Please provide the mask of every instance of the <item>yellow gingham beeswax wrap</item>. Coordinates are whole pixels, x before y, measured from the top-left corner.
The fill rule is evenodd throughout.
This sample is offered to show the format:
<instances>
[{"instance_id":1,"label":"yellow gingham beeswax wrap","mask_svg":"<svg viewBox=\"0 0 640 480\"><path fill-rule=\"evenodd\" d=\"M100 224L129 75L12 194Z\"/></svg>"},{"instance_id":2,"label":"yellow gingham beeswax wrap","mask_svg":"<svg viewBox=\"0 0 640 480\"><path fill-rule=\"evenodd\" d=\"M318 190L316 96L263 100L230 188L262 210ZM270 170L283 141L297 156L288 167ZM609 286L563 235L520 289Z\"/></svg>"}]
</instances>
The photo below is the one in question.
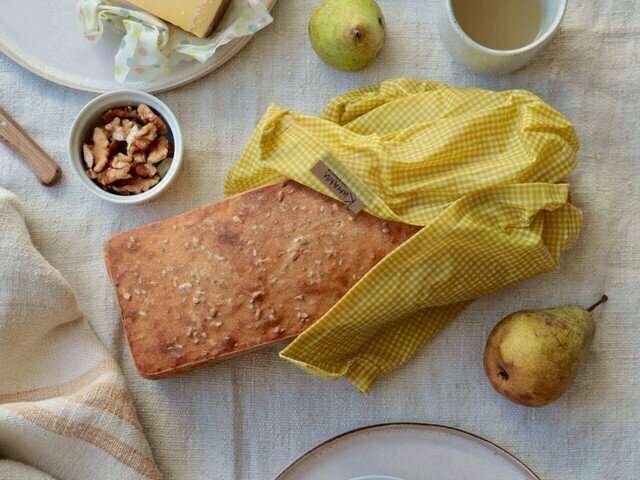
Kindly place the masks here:
<instances>
[{"instance_id":1,"label":"yellow gingham beeswax wrap","mask_svg":"<svg viewBox=\"0 0 640 480\"><path fill-rule=\"evenodd\" d=\"M366 211L381 218L425 226L418 233L378 263L334 307L281 352L281 356L322 377L332 379L344 376L364 393L369 393L376 378L402 364L475 298L557 268L560 253L576 239L582 222L581 212L570 204L570 188L560 181L574 168L579 144L572 126L565 118L533 94L519 90L500 92L457 88L438 83L401 78L347 93L331 100L320 118L299 114L272 104L253 134L238 163L229 172L224 193L230 195L289 178L332 197L332 192L309 171L321 158L364 203Z\"/></svg>"}]
</instances>

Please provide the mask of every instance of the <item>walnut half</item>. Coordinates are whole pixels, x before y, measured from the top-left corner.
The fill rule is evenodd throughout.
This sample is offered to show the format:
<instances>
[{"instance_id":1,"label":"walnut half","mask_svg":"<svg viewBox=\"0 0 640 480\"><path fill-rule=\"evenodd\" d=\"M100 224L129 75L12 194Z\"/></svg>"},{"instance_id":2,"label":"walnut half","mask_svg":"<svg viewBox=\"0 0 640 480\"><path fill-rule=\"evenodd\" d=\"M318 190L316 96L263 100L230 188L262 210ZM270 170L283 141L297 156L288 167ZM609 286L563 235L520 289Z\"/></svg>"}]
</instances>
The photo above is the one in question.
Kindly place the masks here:
<instances>
[{"instance_id":1,"label":"walnut half","mask_svg":"<svg viewBox=\"0 0 640 480\"><path fill-rule=\"evenodd\" d=\"M144 193L154 186L160 181L160 177L156 175L156 176L149 178L133 177L127 180L119 182L111 187L116 192L126 195Z\"/></svg>"},{"instance_id":2,"label":"walnut half","mask_svg":"<svg viewBox=\"0 0 640 480\"><path fill-rule=\"evenodd\" d=\"M143 127L139 128L138 126L134 126L127 137L127 154L131 156L137 153L146 151L151 143L157 137L157 127L153 124L147 124Z\"/></svg>"},{"instance_id":3,"label":"walnut half","mask_svg":"<svg viewBox=\"0 0 640 480\"><path fill-rule=\"evenodd\" d=\"M95 127L93 133L93 144L92 151L94 159L94 163L93 170L96 172L101 172L107 165L109 161L108 155L109 151L109 141L106 132L103 128Z\"/></svg>"},{"instance_id":4,"label":"walnut half","mask_svg":"<svg viewBox=\"0 0 640 480\"><path fill-rule=\"evenodd\" d=\"M142 121L148 123L153 124L157 127L157 132L161 135L167 135L167 128L165 122L158 116L155 113L150 107L145 104L139 104L137 111L139 117Z\"/></svg>"}]
</instances>

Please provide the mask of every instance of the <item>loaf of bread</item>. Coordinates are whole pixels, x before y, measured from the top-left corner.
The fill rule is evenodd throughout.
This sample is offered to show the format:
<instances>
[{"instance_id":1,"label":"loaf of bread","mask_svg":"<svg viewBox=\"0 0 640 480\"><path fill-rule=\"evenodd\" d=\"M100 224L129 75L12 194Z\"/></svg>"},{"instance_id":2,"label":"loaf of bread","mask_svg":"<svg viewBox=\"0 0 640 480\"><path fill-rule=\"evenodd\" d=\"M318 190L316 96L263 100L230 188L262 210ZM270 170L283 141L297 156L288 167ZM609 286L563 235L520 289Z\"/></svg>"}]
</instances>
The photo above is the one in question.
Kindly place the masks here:
<instances>
[{"instance_id":1,"label":"loaf of bread","mask_svg":"<svg viewBox=\"0 0 640 480\"><path fill-rule=\"evenodd\" d=\"M364 275L380 260L416 232L419 227L384 221L365 213L354 216L343 204L292 181L285 181L237 195L167 220L138 228L115 236L104 245L107 268L114 285L125 331L135 364L143 378L156 379L177 374L257 348L295 337L321 317Z\"/></svg>"}]
</instances>

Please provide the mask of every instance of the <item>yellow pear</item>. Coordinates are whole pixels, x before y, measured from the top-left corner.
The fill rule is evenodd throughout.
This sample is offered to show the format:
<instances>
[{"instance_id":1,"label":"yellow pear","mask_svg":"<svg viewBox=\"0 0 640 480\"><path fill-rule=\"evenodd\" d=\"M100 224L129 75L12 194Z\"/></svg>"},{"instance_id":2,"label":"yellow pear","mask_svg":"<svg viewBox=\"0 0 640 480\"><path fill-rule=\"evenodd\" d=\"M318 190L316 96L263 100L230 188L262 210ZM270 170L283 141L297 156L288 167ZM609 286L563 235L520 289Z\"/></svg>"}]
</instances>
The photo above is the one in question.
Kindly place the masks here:
<instances>
[{"instance_id":1,"label":"yellow pear","mask_svg":"<svg viewBox=\"0 0 640 480\"><path fill-rule=\"evenodd\" d=\"M510 400L523 406L538 407L546 405L556 400L564 393L574 380L583 356L587 352L594 335L596 327L591 312L599 305L607 301L608 297L604 296L599 302L587 309L573 305L546 309L522 311L509 315L495 326L488 338L484 354L484 369L494 388Z\"/></svg>"},{"instance_id":2,"label":"yellow pear","mask_svg":"<svg viewBox=\"0 0 640 480\"><path fill-rule=\"evenodd\" d=\"M386 37L386 29L384 17L377 3L373 0L323 0L312 15L309 26L309 35L313 49L325 63L341 71L350 72L362 69L375 59L383 47Z\"/></svg>"}]
</instances>

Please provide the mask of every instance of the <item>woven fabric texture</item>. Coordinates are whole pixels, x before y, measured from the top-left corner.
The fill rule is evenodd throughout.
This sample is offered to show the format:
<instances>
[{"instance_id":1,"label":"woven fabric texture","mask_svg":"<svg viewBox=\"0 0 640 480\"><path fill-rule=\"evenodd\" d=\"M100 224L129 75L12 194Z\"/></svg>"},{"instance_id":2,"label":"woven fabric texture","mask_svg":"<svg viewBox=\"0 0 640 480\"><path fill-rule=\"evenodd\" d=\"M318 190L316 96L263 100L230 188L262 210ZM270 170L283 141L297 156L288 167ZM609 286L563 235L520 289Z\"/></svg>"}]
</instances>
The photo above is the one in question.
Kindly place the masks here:
<instances>
[{"instance_id":1,"label":"woven fabric texture","mask_svg":"<svg viewBox=\"0 0 640 480\"><path fill-rule=\"evenodd\" d=\"M53 478L69 480L100 479L161 480L162 476L156 465L138 418L122 372L92 331L79 310L75 294L68 283L36 250L31 242L16 196L0 188L0 479Z\"/></svg>"}]
</instances>

